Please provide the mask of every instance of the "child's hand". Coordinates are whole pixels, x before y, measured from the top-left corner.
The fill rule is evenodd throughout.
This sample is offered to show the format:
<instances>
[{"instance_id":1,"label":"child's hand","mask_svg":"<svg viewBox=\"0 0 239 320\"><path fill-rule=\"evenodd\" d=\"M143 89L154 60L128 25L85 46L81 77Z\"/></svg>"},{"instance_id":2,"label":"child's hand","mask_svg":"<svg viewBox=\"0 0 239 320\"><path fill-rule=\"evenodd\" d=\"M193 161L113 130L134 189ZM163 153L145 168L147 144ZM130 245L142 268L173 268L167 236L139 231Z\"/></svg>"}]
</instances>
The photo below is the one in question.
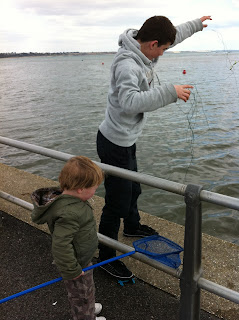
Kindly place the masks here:
<instances>
[{"instance_id":1,"label":"child's hand","mask_svg":"<svg viewBox=\"0 0 239 320\"><path fill-rule=\"evenodd\" d=\"M73 279L73 280L77 280L79 278L84 275L84 271L82 271L82 273L78 276L74 278Z\"/></svg>"},{"instance_id":2,"label":"child's hand","mask_svg":"<svg viewBox=\"0 0 239 320\"><path fill-rule=\"evenodd\" d=\"M184 100L186 103L189 98L191 93L189 89L188 91L188 88L193 88L193 86L189 85L174 85L175 89L177 93L178 98Z\"/></svg>"}]
</instances>

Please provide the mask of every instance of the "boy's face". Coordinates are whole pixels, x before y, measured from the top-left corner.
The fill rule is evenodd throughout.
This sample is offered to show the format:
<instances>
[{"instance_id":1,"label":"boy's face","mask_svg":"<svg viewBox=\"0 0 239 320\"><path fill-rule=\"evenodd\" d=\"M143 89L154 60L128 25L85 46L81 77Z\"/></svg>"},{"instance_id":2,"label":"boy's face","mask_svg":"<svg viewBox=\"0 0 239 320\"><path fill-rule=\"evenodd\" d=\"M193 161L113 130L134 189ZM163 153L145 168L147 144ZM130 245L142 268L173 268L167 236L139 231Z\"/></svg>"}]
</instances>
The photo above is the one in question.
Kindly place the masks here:
<instances>
[{"instance_id":1,"label":"boy's face","mask_svg":"<svg viewBox=\"0 0 239 320\"><path fill-rule=\"evenodd\" d=\"M95 186L93 187L82 189L78 189L78 193L79 197L82 201L86 201L92 197L95 193L98 187L99 186Z\"/></svg>"},{"instance_id":2,"label":"boy's face","mask_svg":"<svg viewBox=\"0 0 239 320\"><path fill-rule=\"evenodd\" d=\"M139 40L138 42L140 43L141 47L141 52L150 60L152 60L158 58L158 57L163 55L164 51L168 49L171 44L170 42L167 43L163 45L158 46L158 41L156 40L152 40L154 41L143 42L142 44Z\"/></svg>"},{"instance_id":3,"label":"boy's face","mask_svg":"<svg viewBox=\"0 0 239 320\"><path fill-rule=\"evenodd\" d=\"M168 49L171 44L172 43L163 44L165 45L158 46L158 45L157 41L152 47L152 54L153 58L156 58L163 55L166 50Z\"/></svg>"}]
</instances>

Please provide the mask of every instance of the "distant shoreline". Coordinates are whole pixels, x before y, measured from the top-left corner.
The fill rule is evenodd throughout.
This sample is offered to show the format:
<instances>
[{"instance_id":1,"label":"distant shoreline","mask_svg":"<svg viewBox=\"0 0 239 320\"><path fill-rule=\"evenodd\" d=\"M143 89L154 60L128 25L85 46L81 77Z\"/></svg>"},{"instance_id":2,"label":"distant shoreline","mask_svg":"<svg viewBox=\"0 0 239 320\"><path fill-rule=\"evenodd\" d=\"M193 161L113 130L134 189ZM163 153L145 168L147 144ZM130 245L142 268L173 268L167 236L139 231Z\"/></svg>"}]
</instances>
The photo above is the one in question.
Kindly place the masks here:
<instances>
[{"instance_id":1,"label":"distant shoreline","mask_svg":"<svg viewBox=\"0 0 239 320\"><path fill-rule=\"evenodd\" d=\"M48 56L53 56L51 57L58 56L76 56L95 55L116 54L116 52L111 51L113 52L58 52L54 53L44 52L46 53L31 52L25 53L27 52L18 53L14 52L8 53L0 53L0 58L8 58L23 57L27 57ZM225 53L230 53L239 52L239 50L211 50L191 51L170 51L172 50L165 52L168 54L174 54L183 53L187 54L192 53L220 53L224 52Z\"/></svg>"},{"instance_id":2,"label":"distant shoreline","mask_svg":"<svg viewBox=\"0 0 239 320\"><path fill-rule=\"evenodd\" d=\"M31 52L27 53L23 52L24 53L18 53L12 52L10 53L0 53L0 58L4 58L21 57L25 57L44 56L80 56L91 55L110 54L114 54L117 52L64 52L48 53L50 52L43 53Z\"/></svg>"}]
</instances>

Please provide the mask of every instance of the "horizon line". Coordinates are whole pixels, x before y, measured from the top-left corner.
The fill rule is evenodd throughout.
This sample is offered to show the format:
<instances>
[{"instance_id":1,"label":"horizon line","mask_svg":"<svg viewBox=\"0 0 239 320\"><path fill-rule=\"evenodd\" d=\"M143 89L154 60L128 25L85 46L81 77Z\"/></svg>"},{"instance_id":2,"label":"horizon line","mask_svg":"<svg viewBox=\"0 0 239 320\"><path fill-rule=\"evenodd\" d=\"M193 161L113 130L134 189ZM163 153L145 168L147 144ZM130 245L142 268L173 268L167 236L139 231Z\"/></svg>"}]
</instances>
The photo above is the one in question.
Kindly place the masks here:
<instances>
[{"instance_id":1,"label":"horizon line","mask_svg":"<svg viewBox=\"0 0 239 320\"><path fill-rule=\"evenodd\" d=\"M28 55L85 55L104 54L115 54L118 52L116 51L85 51L87 52L81 51L67 51L51 52L45 51L47 52L35 52L31 51L27 52L16 52L12 51L14 52L0 52L0 58L5 56L9 56ZM192 52L199 53L220 52L230 52L239 51L239 49L227 50L218 50L214 49L216 50L181 50L177 51L171 50L165 52L166 54L169 53L177 54L180 53L188 53L186 52L194 53Z\"/></svg>"}]
</instances>

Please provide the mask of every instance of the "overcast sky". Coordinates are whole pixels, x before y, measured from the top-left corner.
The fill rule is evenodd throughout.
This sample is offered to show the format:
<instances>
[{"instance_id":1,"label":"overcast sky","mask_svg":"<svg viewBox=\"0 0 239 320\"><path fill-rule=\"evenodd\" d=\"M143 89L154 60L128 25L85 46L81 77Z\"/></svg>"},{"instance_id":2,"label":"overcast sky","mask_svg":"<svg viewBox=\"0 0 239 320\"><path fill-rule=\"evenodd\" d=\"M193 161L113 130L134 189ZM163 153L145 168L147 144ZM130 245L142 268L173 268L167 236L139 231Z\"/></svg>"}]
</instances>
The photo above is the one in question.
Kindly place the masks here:
<instances>
[{"instance_id":1,"label":"overcast sky","mask_svg":"<svg viewBox=\"0 0 239 320\"><path fill-rule=\"evenodd\" d=\"M239 0L139 0L32 0L0 0L0 52L69 52L78 51L83 52L114 51L118 50L118 37L127 28L139 28L147 18L156 15L163 15L168 17L175 26L181 23L206 15L211 15L213 20L208 22L208 27L173 49L178 51L185 50L239 50Z\"/></svg>"}]
</instances>

